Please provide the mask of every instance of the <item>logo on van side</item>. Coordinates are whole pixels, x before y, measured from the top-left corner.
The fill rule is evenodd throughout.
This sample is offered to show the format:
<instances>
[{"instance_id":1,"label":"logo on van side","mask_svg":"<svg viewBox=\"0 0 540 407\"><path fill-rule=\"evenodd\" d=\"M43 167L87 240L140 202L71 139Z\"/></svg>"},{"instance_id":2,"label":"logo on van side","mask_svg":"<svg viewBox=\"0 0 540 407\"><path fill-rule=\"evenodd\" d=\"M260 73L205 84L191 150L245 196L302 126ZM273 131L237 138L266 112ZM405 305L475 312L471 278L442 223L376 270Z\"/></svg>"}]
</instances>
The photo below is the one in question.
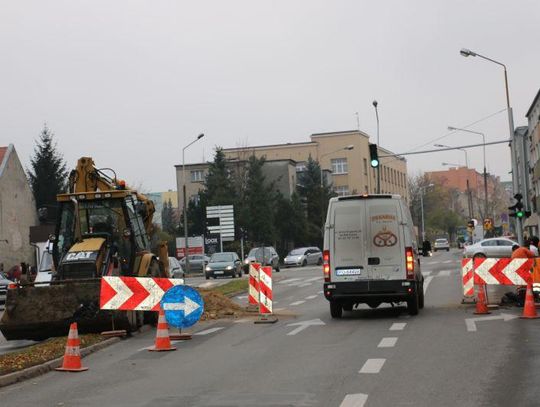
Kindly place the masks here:
<instances>
[{"instance_id":1,"label":"logo on van side","mask_svg":"<svg viewBox=\"0 0 540 407\"><path fill-rule=\"evenodd\" d=\"M378 232L374 237L373 240L373 244L378 247L391 247L397 244L397 237L395 234L388 230L384 227L382 231Z\"/></svg>"}]
</instances>

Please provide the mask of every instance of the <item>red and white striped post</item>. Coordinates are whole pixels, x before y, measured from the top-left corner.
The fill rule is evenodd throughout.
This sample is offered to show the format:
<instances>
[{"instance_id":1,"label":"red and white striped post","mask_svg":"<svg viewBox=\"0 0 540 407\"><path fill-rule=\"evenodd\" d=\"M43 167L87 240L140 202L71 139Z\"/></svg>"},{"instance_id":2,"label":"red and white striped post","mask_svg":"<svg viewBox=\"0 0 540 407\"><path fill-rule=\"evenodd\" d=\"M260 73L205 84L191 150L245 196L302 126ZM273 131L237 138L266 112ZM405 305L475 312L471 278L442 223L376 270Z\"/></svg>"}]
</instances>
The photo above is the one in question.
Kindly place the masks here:
<instances>
[{"instance_id":1,"label":"red and white striped post","mask_svg":"<svg viewBox=\"0 0 540 407\"><path fill-rule=\"evenodd\" d=\"M462 304L475 304L474 279L474 266L473 259L467 258L462 260L462 281L463 293Z\"/></svg>"},{"instance_id":2,"label":"red and white striped post","mask_svg":"<svg viewBox=\"0 0 540 407\"><path fill-rule=\"evenodd\" d=\"M266 266L264 267L260 267L259 272L259 320L255 321L255 323L273 323L277 322L277 318L273 314L273 307L272 278L272 266Z\"/></svg>"},{"instance_id":3,"label":"red and white striped post","mask_svg":"<svg viewBox=\"0 0 540 407\"><path fill-rule=\"evenodd\" d=\"M249 266L249 284L248 301L248 305L247 310L253 312L257 312L259 305L259 277L260 263L251 263Z\"/></svg>"}]
</instances>

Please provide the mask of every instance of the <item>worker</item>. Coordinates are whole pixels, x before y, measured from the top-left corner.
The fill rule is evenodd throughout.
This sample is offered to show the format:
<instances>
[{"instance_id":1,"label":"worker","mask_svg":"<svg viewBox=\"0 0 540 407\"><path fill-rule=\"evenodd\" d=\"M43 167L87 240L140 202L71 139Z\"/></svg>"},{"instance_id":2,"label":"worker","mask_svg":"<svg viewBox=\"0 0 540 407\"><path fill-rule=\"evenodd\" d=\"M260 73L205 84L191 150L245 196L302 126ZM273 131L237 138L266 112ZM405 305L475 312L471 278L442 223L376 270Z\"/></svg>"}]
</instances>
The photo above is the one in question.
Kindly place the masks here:
<instances>
[{"instance_id":1,"label":"worker","mask_svg":"<svg viewBox=\"0 0 540 407\"><path fill-rule=\"evenodd\" d=\"M535 256L536 257L540 256L539 255L539 249L538 247L540 240L537 236L534 236L530 238L529 249Z\"/></svg>"},{"instance_id":2,"label":"worker","mask_svg":"<svg viewBox=\"0 0 540 407\"><path fill-rule=\"evenodd\" d=\"M532 251L527 248L530 246L529 241L525 242L523 246L519 247L518 245L514 245L512 248L512 253L511 257L512 259L519 258L533 258L535 257Z\"/></svg>"}]
</instances>

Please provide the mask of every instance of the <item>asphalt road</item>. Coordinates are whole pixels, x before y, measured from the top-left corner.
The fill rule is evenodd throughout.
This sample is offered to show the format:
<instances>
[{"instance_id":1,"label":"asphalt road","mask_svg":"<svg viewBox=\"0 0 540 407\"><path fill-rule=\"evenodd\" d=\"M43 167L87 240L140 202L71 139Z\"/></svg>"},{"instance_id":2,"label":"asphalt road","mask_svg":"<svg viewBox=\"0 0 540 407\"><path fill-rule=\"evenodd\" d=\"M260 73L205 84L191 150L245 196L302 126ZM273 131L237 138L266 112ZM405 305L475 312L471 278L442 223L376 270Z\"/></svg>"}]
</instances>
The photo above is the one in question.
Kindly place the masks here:
<instances>
[{"instance_id":1,"label":"asphalt road","mask_svg":"<svg viewBox=\"0 0 540 407\"><path fill-rule=\"evenodd\" d=\"M480 320L472 321L474 308L462 304L459 267L460 252L453 251L422 259L426 293L426 308L416 317L408 316L404 307L381 306L377 311L364 307L345 314L342 320L330 319L328 303L322 295L322 275L320 267L286 269L276 275L274 286L274 308L279 318L278 323L265 325L254 324L252 318L201 323L194 327L192 341L177 343L177 352L153 353L145 349L153 344L154 331L147 332L91 355L83 360L88 372L72 374L53 372L32 380L0 389L1 404L8 406L153 406L333 406L350 407L371 406L536 406L538 392L535 385L540 377L540 356L536 345L540 332L540 320L514 319L522 310L514 308L498 310ZM246 299L242 296L236 300L245 303Z\"/></svg>"}]
</instances>

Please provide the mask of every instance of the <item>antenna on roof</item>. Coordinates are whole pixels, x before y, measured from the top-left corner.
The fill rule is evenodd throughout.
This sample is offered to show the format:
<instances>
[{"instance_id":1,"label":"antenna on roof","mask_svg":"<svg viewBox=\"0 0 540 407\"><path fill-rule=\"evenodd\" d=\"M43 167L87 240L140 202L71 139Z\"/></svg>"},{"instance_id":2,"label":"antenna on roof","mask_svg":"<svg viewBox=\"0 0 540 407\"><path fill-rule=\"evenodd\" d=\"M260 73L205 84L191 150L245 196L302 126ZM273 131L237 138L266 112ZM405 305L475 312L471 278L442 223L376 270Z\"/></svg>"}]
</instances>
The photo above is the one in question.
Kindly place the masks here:
<instances>
[{"instance_id":1,"label":"antenna on roof","mask_svg":"<svg viewBox=\"0 0 540 407\"><path fill-rule=\"evenodd\" d=\"M355 112L357 123L357 128L360 133L360 127L359 116L358 112Z\"/></svg>"}]
</instances>

